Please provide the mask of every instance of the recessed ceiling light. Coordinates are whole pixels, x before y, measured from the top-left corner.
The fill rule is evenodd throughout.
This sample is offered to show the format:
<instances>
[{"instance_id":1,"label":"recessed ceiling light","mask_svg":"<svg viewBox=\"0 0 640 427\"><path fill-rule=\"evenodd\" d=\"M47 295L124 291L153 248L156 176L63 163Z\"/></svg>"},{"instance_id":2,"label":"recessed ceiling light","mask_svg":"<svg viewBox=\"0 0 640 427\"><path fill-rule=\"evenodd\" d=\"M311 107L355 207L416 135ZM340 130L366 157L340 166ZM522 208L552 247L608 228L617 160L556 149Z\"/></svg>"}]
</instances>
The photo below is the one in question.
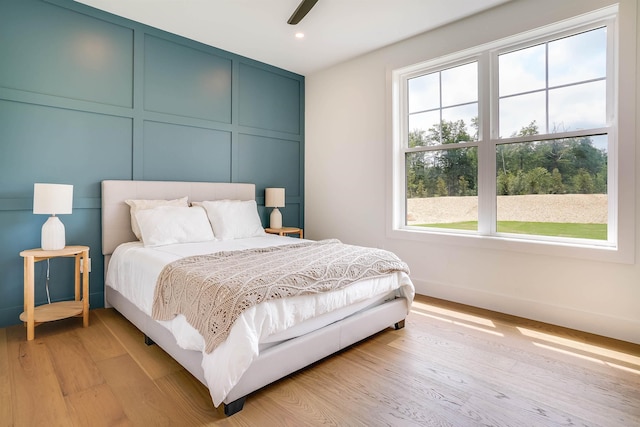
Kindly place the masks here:
<instances>
[{"instance_id":1,"label":"recessed ceiling light","mask_svg":"<svg viewBox=\"0 0 640 427\"><path fill-rule=\"evenodd\" d=\"M300 32L299 32L295 34L295 37L300 39L305 37L304 33Z\"/></svg>"}]
</instances>

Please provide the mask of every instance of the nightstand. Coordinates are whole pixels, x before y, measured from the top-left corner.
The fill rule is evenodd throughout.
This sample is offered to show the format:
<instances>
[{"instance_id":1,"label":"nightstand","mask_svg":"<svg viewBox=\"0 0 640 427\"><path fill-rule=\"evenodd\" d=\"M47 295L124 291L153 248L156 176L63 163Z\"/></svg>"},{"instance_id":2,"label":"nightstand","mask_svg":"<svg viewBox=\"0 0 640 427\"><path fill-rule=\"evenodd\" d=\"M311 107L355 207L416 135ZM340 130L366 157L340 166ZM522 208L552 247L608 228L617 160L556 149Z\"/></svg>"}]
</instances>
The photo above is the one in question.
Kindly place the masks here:
<instances>
[{"instance_id":1,"label":"nightstand","mask_svg":"<svg viewBox=\"0 0 640 427\"><path fill-rule=\"evenodd\" d=\"M89 246L67 246L59 250L51 250L33 249L20 252L20 256L24 258L24 311L19 317L21 321L26 322L27 330L27 340L33 340L35 335L34 327L42 323L82 315L84 328L89 325ZM75 257L75 300L51 303L34 307L34 266L36 262L60 257Z\"/></svg>"},{"instance_id":2,"label":"nightstand","mask_svg":"<svg viewBox=\"0 0 640 427\"><path fill-rule=\"evenodd\" d=\"M301 239L303 238L303 229L296 227L284 227L280 228L267 228L264 230L268 233L273 234L277 234L281 236L285 236L289 234L298 234Z\"/></svg>"}]
</instances>

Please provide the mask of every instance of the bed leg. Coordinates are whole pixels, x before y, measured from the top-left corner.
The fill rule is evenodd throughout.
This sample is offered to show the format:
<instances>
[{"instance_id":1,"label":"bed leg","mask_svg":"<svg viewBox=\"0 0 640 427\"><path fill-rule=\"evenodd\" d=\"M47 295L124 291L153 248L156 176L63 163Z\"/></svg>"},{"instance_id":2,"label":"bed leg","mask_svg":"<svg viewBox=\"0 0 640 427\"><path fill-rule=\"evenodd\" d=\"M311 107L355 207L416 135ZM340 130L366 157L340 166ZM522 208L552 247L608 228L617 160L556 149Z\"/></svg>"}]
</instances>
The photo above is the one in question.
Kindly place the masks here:
<instances>
[{"instance_id":1,"label":"bed leg","mask_svg":"<svg viewBox=\"0 0 640 427\"><path fill-rule=\"evenodd\" d=\"M395 326L395 330L398 330L404 328L405 324L405 320L404 319L400 321L395 323L394 328Z\"/></svg>"},{"instance_id":2,"label":"bed leg","mask_svg":"<svg viewBox=\"0 0 640 427\"><path fill-rule=\"evenodd\" d=\"M224 404L224 413L226 416L230 416L242 410L246 399L246 397L243 397L227 404Z\"/></svg>"},{"instance_id":3,"label":"bed leg","mask_svg":"<svg viewBox=\"0 0 640 427\"><path fill-rule=\"evenodd\" d=\"M145 334L144 337L144 341L147 346L150 346L155 344L155 342Z\"/></svg>"}]
</instances>

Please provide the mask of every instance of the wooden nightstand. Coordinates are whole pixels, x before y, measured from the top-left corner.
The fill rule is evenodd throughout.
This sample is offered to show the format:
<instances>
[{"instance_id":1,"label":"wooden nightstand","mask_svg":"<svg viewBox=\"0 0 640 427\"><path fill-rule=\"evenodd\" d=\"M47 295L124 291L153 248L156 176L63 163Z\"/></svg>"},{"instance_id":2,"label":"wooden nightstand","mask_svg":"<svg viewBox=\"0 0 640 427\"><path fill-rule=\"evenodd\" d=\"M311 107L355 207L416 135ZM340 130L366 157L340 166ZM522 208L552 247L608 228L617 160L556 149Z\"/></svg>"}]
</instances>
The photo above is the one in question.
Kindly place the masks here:
<instances>
[{"instance_id":1,"label":"wooden nightstand","mask_svg":"<svg viewBox=\"0 0 640 427\"><path fill-rule=\"evenodd\" d=\"M284 227L280 228L267 228L264 230L268 233L273 234L277 234L281 236L285 236L289 234L298 234L301 239L303 238L303 229L296 227Z\"/></svg>"},{"instance_id":2,"label":"wooden nightstand","mask_svg":"<svg viewBox=\"0 0 640 427\"><path fill-rule=\"evenodd\" d=\"M24 258L24 311L20 316L21 321L26 322L27 330L27 340L33 340L35 335L34 328L41 323L82 315L84 328L89 325L89 246L67 246L59 250L51 250L33 249L20 252L20 256ZM34 263L56 257L75 257L75 300L51 303L34 307Z\"/></svg>"}]
</instances>

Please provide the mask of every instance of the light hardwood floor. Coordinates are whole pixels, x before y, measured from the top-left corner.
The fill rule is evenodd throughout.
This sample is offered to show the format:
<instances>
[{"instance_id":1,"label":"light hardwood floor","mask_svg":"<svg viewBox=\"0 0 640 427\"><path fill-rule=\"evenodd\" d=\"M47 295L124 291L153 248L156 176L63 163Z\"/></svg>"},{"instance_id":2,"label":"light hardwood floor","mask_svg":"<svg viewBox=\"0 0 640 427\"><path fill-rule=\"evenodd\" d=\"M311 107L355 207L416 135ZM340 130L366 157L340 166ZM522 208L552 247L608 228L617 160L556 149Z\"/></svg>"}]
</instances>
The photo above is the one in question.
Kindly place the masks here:
<instances>
[{"instance_id":1,"label":"light hardwood floor","mask_svg":"<svg viewBox=\"0 0 640 427\"><path fill-rule=\"evenodd\" d=\"M82 319L69 319L37 327L35 340L27 343L23 325L0 329L0 426L303 426L307 425L388 426L640 426L640 346L437 300L418 296L403 330L388 329L338 354L250 395L243 411L229 418L213 408L207 390L156 346L145 346L141 333L111 308L92 310L89 328L81 328Z\"/></svg>"}]
</instances>

